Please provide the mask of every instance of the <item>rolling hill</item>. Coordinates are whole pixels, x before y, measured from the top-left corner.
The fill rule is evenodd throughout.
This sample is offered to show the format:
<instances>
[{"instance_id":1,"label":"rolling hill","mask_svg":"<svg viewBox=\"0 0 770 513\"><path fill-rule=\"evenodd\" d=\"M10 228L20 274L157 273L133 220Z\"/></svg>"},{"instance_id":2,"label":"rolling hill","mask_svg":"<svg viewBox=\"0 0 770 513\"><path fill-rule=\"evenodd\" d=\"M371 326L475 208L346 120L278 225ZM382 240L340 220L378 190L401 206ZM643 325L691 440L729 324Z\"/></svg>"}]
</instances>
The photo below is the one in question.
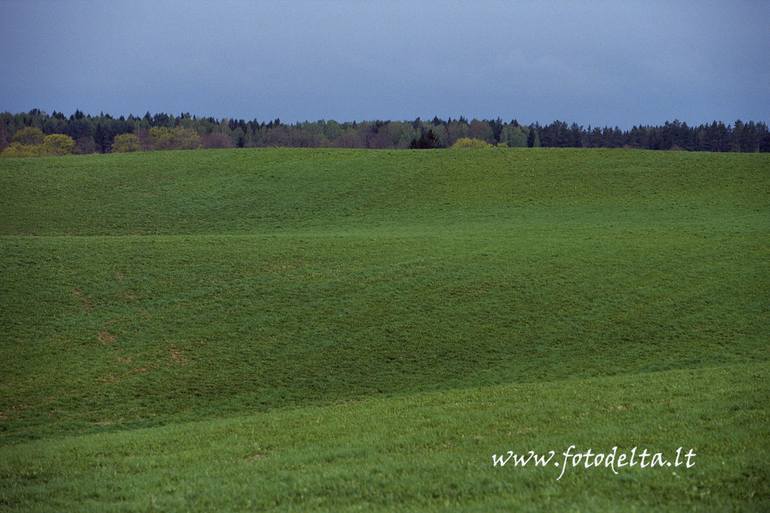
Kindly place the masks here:
<instances>
[{"instance_id":1,"label":"rolling hill","mask_svg":"<svg viewBox=\"0 0 770 513\"><path fill-rule=\"evenodd\" d=\"M644 511L763 510L770 506L769 450L770 157L765 155L599 150L378 151L323 149L185 151L0 160L0 509L11 511L167 511L407 511L573 510ZM558 482L553 468L493 468L491 454L512 450L562 451L571 444L601 450L641 446L670 452L681 445L697 449L697 465L689 469L630 469L617 475L601 469L572 469Z\"/></svg>"}]
</instances>

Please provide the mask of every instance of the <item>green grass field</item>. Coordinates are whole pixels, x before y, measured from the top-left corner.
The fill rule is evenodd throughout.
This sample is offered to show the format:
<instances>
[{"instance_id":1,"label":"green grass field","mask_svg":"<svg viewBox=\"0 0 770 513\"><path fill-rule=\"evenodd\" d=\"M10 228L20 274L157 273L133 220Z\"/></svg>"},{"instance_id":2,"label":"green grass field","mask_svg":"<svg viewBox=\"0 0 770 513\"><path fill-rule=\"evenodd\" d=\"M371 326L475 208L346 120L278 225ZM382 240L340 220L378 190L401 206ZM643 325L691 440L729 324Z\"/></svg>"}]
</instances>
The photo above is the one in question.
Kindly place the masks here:
<instances>
[{"instance_id":1,"label":"green grass field","mask_svg":"<svg viewBox=\"0 0 770 513\"><path fill-rule=\"evenodd\" d=\"M593 150L390 151L266 149L189 151L0 160L0 511L766 511L770 508L770 155ZM680 446L696 449L696 465L688 469L569 469L559 481L556 468L492 467L492 453L564 450L571 444L600 451L638 446L668 453Z\"/></svg>"}]
</instances>

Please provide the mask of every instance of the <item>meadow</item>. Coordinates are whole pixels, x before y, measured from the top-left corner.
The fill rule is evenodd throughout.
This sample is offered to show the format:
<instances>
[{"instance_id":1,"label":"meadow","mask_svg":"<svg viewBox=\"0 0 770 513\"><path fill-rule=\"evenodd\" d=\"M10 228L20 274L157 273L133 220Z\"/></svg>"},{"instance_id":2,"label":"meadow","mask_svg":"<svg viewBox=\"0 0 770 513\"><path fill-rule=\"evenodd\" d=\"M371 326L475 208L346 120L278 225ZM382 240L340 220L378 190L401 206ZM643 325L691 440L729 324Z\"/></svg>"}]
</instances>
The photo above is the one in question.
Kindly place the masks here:
<instances>
[{"instance_id":1,"label":"meadow","mask_svg":"<svg viewBox=\"0 0 770 513\"><path fill-rule=\"evenodd\" d=\"M323 149L227 149L0 160L0 511L767 511L770 507L770 307L770 156L628 150L520 149L393 151ZM661 451L691 446L699 454L692 469L628 469L616 475L601 469L570 469L560 481L554 468L493 468L492 453L561 450L572 444L597 450L642 446Z\"/></svg>"}]
</instances>

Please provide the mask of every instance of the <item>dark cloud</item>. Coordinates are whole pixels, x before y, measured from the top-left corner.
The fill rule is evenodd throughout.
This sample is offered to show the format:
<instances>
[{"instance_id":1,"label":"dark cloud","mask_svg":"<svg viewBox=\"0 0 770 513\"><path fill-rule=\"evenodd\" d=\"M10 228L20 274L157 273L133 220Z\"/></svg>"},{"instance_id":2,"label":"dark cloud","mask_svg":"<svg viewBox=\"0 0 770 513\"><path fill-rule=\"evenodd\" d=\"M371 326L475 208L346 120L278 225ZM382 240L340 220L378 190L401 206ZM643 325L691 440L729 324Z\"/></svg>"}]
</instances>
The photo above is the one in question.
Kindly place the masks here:
<instances>
[{"instance_id":1,"label":"dark cloud","mask_svg":"<svg viewBox=\"0 0 770 513\"><path fill-rule=\"evenodd\" d=\"M493 2L385 1L200 2L180 0L127 2L0 2L0 53L5 68L0 85L0 109L20 112L36 106L45 110L138 113L150 110L265 119L412 119L417 116L516 117L524 121L564 119L585 124L657 123L673 117L688 121L770 119L770 1Z\"/></svg>"}]
</instances>

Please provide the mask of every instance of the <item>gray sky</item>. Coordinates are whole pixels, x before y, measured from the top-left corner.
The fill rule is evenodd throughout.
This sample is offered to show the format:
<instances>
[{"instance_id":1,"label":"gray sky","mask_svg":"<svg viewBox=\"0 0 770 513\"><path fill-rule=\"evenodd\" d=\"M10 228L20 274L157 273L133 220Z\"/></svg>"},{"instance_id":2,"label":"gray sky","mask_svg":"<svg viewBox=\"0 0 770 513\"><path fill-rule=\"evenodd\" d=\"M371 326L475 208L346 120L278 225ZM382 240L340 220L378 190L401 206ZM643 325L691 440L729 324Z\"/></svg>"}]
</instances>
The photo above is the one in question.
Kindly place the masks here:
<instances>
[{"instance_id":1,"label":"gray sky","mask_svg":"<svg viewBox=\"0 0 770 513\"><path fill-rule=\"evenodd\" d=\"M636 123L657 123L676 118L692 123L721 119L770 120L770 1L487 1L376 1L206 2L189 0L128 2L0 0L0 56L4 65L0 86L0 110L26 111L34 107L71 113L76 107L89 113L138 114L151 111L291 121L325 119L347 120L432 118L449 116L518 118L522 122L561 120L628 127Z\"/></svg>"}]
</instances>

